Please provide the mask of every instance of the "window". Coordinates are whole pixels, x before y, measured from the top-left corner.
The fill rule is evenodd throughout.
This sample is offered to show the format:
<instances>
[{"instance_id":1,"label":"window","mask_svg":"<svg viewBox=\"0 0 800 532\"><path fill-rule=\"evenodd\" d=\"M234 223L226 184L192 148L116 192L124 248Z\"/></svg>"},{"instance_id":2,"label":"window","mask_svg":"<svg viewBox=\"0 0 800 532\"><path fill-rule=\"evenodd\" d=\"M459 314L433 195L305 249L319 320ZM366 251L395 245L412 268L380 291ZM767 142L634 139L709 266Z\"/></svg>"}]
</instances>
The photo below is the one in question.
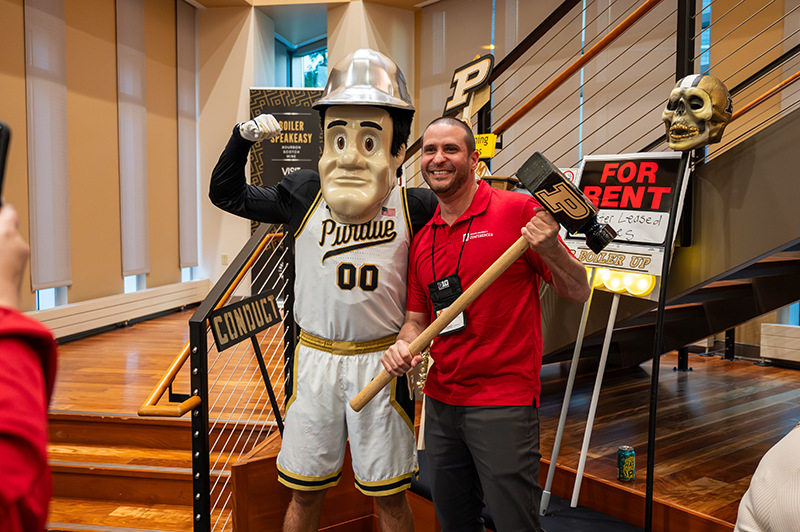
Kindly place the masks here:
<instances>
[{"instance_id":1,"label":"window","mask_svg":"<svg viewBox=\"0 0 800 532\"><path fill-rule=\"evenodd\" d=\"M36 290L36 310L46 310L67 304L67 286Z\"/></svg>"},{"instance_id":2,"label":"window","mask_svg":"<svg viewBox=\"0 0 800 532\"><path fill-rule=\"evenodd\" d=\"M796 302L778 310L777 322L778 324L800 326L800 302Z\"/></svg>"},{"instance_id":3,"label":"window","mask_svg":"<svg viewBox=\"0 0 800 532\"><path fill-rule=\"evenodd\" d=\"M710 46L710 31L709 27L711 23L711 0L702 0L702 24L701 39L700 72L703 74L707 74L710 67L710 53L708 50Z\"/></svg>"},{"instance_id":4,"label":"window","mask_svg":"<svg viewBox=\"0 0 800 532\"><path fill-rule=\"evenodd\" d=\"M137 274L137 275L124 276L124 293L127 294L147 289L146 288L146 274Z\"/></svg>"},{"instance_id":5,"label":"window","mask_svg":"<svg viewBox=\"0 0 800 532\"><path fill-rule=\"evenodd\" d=\"M276 42L275 51L276 58L275 65L276 69L275 78L281 86L300 88L324 88L327 82L328 63L327 42L327 36L323 35L298 44L293 44L276 32L275 37Z\"/></svg>"},{"instance_id":6,"label":"window","mask_svg":"<svg viewBox=\"0 0 800 532\"><path fill-rule=\"evenodd\" d=\"M303 75L303 87L310 88L324 88L327 82L327 48L298 57L300 58Z\"/></svg>"},{"instance_id":7,"label":"window","mask_svg":"<svg viewBox=\"0 0 800 532\"><path fill-rule=\"evenodd\" d=\"M181 269L181 282L189 282L194 280L196 267L186 267Z\"/></svg>"}]
</instances>

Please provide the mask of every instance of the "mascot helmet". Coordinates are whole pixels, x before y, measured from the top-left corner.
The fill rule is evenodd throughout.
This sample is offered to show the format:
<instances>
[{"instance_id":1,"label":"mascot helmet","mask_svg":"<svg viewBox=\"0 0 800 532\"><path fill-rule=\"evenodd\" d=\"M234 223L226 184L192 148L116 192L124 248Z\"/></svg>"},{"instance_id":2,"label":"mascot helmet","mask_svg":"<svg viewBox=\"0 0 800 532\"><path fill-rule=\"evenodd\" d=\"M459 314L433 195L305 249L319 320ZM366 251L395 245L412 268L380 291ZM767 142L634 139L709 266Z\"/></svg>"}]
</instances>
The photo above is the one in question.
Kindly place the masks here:
<instances>
[{"instance_id":1,"label":"mascot helmet","mask_svg":"<svg viewBox=\"0 0 800 532\"><path fill-rule=\"evenodd\" d=\"M414 111L403 73L391 59L381 53L368 49L359 49L340 60L330 72L326 86L320 99L313 104L314 109L319 109L334 105L364 105L388 107Z\"/></svg>"}]
</instances>

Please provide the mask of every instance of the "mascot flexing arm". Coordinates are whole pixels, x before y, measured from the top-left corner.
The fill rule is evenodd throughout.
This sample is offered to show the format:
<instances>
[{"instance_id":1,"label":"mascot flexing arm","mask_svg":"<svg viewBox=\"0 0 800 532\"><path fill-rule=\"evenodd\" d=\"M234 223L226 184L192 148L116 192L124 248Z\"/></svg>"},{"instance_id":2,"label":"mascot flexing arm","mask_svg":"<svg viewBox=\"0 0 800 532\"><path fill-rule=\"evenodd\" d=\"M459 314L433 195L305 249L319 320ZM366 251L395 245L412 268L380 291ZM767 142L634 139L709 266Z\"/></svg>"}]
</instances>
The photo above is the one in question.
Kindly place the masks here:
<instances>
[{"instance_id":1,"label":"mascot flexing arm","mask_svg":"<svg viewBox=\"0 0 800 532\"><path fill-rule=\"evenodd\" d=\"M361 49L349 55L336 64L321 98L313 105L321 114L324 146L318 173L304 169L289 175L273 188L246 184L245 169L250 148L258 141L280 135L280 126L271 114L237 125L212 174L209 197L216 206L231 213L257 221L288 224L295 237L295 317L301 330L298 349L293 356L282 447L277 462L280 482L295 490L284 522L284 531L318 530L325 491L340 481L347 439L350 444L356 488L375 498L382 529L414 530L405 494L416 467L414 451L413 401L404 382L395 382L358 415L346 405L382 368L381 355L392 343L404 320L408 250L412 235L430 219L438 203L429 190L396 187L414 113L403 74L393 61L376 51Z\"/></svg>"}]
</instances>

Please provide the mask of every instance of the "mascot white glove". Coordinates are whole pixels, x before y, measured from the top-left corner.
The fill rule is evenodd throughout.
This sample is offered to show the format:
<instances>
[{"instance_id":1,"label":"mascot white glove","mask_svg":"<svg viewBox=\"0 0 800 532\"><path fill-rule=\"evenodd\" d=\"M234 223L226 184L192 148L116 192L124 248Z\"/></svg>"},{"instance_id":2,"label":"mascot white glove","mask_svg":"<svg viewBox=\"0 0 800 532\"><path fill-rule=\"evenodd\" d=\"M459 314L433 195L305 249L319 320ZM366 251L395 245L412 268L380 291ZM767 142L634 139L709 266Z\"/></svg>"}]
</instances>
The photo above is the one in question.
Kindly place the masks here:
<instances>
[{"instance_id":1,"label":"mascot white glove","mask_svg":"<svg viewBox=\"0 0 800 532\"><path fill-rule=\"evenodd\" d=\"M282 130L277 120L270 114L261 114L254 119L243 123L239 125L239 132L241 137L249 141L254 142L273 138L279 135Z\"/></svg>"}]
</instances>

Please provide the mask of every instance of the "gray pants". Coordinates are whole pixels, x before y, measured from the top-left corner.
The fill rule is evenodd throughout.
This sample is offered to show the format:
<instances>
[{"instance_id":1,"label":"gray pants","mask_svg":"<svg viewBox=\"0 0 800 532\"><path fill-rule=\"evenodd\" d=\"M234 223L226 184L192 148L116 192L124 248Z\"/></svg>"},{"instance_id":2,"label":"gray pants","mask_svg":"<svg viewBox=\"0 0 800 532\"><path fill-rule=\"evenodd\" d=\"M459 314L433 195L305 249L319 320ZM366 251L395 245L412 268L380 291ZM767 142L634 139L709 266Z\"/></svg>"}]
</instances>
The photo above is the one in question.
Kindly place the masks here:
<instances>
[{"instance_id":1,"label":"gray pants","mask_svg":"<svg viewBox=\"0 0 800 532\"><path fill-rule=\"evenodd\" d=\"M539 463L539 422L538 409L534 406L510 407L461 407L448 405L427 397L426 402L425 439L427 460L430 473L432 495L437 517L443 527L443 532L482 532L484 527L480 516L485 499L498 532L528 532L540 530L539 508L542 490L538 483Z\"/></svg>"}]
</instances>

